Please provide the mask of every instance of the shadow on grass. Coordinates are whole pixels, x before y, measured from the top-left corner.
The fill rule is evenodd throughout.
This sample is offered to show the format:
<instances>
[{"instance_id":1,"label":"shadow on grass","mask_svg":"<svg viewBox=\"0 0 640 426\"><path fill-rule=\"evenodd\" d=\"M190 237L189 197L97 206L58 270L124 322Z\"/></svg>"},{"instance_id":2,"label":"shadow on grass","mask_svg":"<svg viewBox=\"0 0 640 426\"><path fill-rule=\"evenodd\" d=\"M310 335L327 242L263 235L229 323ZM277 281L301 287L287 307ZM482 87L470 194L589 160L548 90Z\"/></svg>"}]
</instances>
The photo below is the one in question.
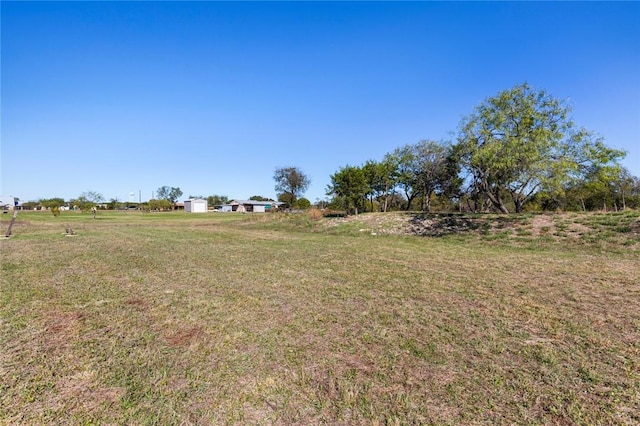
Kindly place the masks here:
<instances>
[{"instance_id":1,"label":"shadow on grass","mask_svg":"<svg viewBox=\"0 0 640 426\"><path fill-rule=\"evenodd\" d=\"M490 228L491 224L487 220L466 215L456 214L438 214L420 213L415 215L410 220L410 227L413 234L423 236L435 236L458 235L464 234Z\"/></svg>"},{"instance_id":2,"label":"shadow on grass","mask_svg":"<svg viewBox=\"0 0 640 426\"><path fill-rule=\"evenodd\" d=\"M471 214L449 213L416 213L410 220L410 226L413 234L423 236L433 236L462 235L471 233L480 234L487 234L491 231L498 231L503 232L528 223L530 217L526 215L517 215Z\"/></svg>"}]
</instances>

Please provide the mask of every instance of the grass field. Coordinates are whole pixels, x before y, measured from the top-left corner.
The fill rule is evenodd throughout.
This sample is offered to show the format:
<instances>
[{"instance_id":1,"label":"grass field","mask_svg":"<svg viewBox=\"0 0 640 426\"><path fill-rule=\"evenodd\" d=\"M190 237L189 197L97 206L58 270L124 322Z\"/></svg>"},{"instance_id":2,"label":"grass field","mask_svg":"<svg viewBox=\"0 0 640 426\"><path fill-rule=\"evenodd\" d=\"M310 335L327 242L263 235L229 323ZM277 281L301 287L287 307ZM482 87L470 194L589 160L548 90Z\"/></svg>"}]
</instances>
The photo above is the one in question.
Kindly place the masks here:
<instances>
[{"instance_id":1,"label":"grass field","mask_svg":"<svg viewBox=\"0 0 640 426\"><path fill-rule=\"evenodd\" d=\"M156 425L281 424L405 424L640 425L640 224L638 212L501 218L459 217L447 220L465 224L463 233L449 224L434 236L410 236L386 230L398 228L382 215L363 215L358 218L310 220L307 216L100 212L95 220L90 215L66 212L56 218L47 213L19 213L12 237L1 241L0 326L0 424L152 424ZM11 215L2 215L3 236Z\"/></svg>"}]
</instances>

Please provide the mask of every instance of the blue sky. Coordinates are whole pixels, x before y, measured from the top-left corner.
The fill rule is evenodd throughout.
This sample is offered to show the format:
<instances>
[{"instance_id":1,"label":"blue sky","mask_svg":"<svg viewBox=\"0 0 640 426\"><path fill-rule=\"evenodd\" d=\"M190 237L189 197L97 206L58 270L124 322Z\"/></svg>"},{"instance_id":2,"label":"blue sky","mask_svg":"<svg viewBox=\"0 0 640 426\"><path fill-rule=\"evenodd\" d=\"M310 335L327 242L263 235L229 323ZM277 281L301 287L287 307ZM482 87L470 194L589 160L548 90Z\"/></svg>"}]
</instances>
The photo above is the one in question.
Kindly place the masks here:
<instances>
[{"instance_id":1,"label":"blue sky","mask_svg":"<svg viewBox=\"0 0 640 426\"><path fill-rule=\"evenodd\" d=\"M575 122L603 136L608 145L629 152L623 164L637 177L640 171L640 2L579 2L557 3L513 2L257 2L1 2L1 193L25 200L54 197L73 198L88 190L100 192L107 199L127 200L132 192L146 201L159 186L178 186L186 195L275 196L273 174L277 166L298 166L313 180L305 196L313 202L324 197L331 175L345 165L358 165L420 139L452 140L461 118L489 96L523 82L571 102Z\"/></svg>"}]
</instances>

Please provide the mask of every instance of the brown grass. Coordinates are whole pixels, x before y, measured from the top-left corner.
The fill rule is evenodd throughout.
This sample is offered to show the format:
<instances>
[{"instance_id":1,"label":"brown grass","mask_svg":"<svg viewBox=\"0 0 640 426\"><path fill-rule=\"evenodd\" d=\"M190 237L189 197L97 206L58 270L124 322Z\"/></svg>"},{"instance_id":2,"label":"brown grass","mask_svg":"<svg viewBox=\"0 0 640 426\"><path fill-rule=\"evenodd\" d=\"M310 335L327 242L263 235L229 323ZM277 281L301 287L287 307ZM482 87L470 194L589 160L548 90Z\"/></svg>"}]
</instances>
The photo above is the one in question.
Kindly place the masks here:
<instances>
[{"instance_id":1,"label":"brown grass","mask_svg":"<svg viewBox=\"0 0 640 426\"><path fill-rule=\"evenodd\" d=\"M113 213L94 220L80 216L29 216L29 224L14 228L15 236L1 242L0 341L0 424L532 424L608 424L631 425L640 423L640 264L637 250L628 250L629 234L572 242L562 236L512 235L495 239L506 226L504 221L466 233L455 233L436 238L382 234L381 229L395 228L377 217L366 223L350 219L333 226L296 215L283 216L156 214L126 216ZM577 215L581 225L602 232L620 226L607 217ZM64 238L64 224L72 221L77 238ZM567 217L557 217L560 230L569 228ZM518 226L537 226L529 219L520 217Z\"/></svg>"}]
</instances>

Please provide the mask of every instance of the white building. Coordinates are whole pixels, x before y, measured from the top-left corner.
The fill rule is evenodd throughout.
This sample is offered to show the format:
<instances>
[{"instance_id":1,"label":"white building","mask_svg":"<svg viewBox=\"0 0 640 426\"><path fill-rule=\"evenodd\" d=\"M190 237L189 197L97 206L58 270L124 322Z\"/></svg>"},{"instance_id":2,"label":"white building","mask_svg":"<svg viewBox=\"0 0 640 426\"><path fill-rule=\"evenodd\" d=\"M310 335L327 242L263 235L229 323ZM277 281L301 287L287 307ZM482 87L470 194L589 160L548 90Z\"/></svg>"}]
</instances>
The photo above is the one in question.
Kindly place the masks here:
<instances>
[{"instance_id":1,"label":"white building","mask_svg":"<svg viewBox=\"0 0 640 426\"><path fill-rule=\"evenodd\" d=\"M208 209L207 200L201 199L192 199L184 201L184 208L185 212L198 213L206 213Z\"/></svg>"}]
</instances>

